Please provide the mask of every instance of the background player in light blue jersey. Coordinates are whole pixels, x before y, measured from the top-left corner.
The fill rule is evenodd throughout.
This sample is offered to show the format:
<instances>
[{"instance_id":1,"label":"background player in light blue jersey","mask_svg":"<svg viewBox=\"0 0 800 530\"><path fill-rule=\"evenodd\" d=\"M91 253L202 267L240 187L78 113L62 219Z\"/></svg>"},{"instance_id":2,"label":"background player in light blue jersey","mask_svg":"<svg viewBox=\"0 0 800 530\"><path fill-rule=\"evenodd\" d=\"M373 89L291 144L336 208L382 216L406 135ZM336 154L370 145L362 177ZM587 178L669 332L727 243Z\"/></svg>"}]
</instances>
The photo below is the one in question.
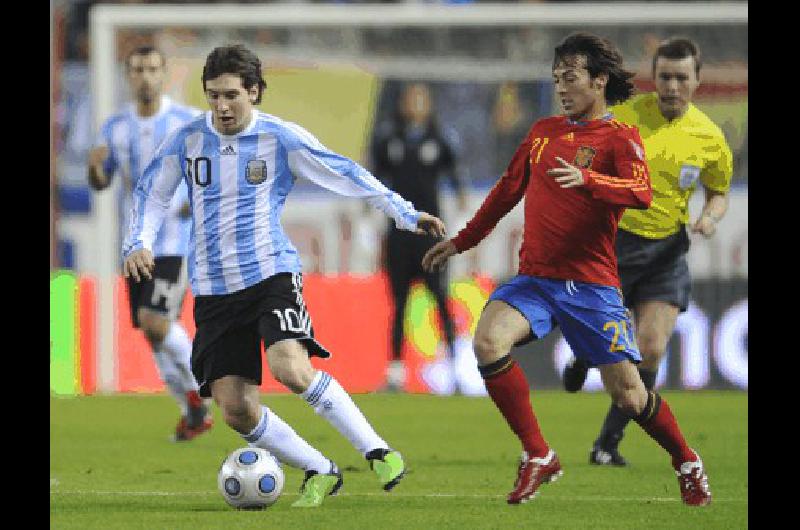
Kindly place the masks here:
<instances>
[{"instance_id":1,"label":"background player in light blue jersey","mask_svg":"<svg viewBox=\"0 0 800 530\"><path fill-rule=\"evenodd\" d=\"M125 274L137 280L153 276L153 241L180 182L188 184L191 207L190 277L195 299L194 315L197 331L193 344L192 369L200 385L200 396L212 396L222 410L225 422L253 446L267 449L283 463L305 470L301 498L292 506L315 507L342 486L342 474L334 463L310 445L268 407L260 405L261 364L260 343L263 339L269 367L275 378L307 401L317 414L329 421L367 460L386 492L393 488L405 474L403 458L380 437L334 377L313 367L308 356L330 357L330 353L317 342L302 295L301 266L297 251L280 224L281 209L297 178L305 178L344 196L361 197L393 218L400 228L442 237L445 225L436 217L414 209L413 205L387 188L360 165L327 149L311 134L295 124L258 111L253 107L260 102L265 87L259 58L241 45L215 48L207 58L201 80L211 112L174 132L162 145L137 186L131 220L123 250Z\"/></svg>"},{"instance_id":2,"label":"background player in light blue jersey","mask_svg":"<svg viewBox=\"0 0 800 530\"><path fill-rule=\"evenodd\" d=\"M191 339L177 320L186 289L184 258L187 252L190 227L187 187L182 184L171 202L164 222L153 241L155 264L153 278L142 283L127 281L133 326L141 329L151 345L160 376L178 403L181 413L175 432L175 440L189 440L212 427L212 419L197 391L198 387L190 368ZM130 90L134 100L122 111L106 120L102 126L97 145L89 154L89 181L93 188L100 190L108 186L113 175L120 174L123 192L121 199L122 226L127 226L132 200L132 192L160 143L173 131L202 112L197 109L178 105L162 94L165 75L165 57L153 47L139 47L127 57L126 69Z\"/></svg>"}]
</instances>

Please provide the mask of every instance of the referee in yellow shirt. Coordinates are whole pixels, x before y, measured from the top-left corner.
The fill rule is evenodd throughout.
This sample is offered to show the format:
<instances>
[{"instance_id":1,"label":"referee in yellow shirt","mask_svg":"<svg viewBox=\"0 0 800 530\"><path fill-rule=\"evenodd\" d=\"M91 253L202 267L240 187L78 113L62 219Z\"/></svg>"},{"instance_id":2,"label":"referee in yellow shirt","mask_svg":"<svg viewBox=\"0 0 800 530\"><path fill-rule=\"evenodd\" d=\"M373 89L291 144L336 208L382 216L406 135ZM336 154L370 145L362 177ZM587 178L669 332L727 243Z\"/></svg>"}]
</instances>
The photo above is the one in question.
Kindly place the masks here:
<instances>
[{"instance_id":1,"label":"referee in yellow shirt","mask_svg":"<svg viewBox=\"0 0 800 530\"><path fill-rule=\"evenodd\" d=\"M728 207L728 194L732 173L732 154L721 130L703 113L690 102L699 84L701 60L697 44L686 38L673 37L661 43L653 58L653 75L657 92L638 95L610 109L619 121L637 126L644 143L653 192L653 202L648 210L627 209L620 221L616 244L619 274L626 306L634 312L636 338L643 360L639 367L641 378L648 390L654 387L658 368L674 329L678 314L688 307L690 288L690 275L685 255L690 243L686 228L710 238ZM618 447L629 418L612 404L590 454L591 464L625 466L627 461L619 454ZM588 367L582 360L572 359L566 366L563 377L566 391L577 392L585 383ZM687 203L698 182L702 183L705 193L705 203L700 217L693 222L689 221Z\"/></svg>"}]
</instances>

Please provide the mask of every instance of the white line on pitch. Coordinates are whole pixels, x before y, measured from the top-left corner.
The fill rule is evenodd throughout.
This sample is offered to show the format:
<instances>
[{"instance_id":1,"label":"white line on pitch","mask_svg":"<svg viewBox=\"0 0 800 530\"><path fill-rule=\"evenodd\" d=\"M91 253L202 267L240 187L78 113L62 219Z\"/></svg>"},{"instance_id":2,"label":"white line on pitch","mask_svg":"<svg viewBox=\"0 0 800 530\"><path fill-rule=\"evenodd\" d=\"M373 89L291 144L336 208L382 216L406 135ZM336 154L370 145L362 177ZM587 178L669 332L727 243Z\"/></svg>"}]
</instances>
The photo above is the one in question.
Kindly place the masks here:
<instances>
[{"instance_id":1,"label":"white line on pitch","mask_svg":"<svg viewBox=\"0 0 800 530\"><path fill-rule=\"evenodd\" d=\"M138 496L203 496L220 495L215 491L175 492L153 491L111 491L89 490L65 490L51 489L51 494L77 495ZM479 498L492 499L503 498L507 495L497 494L465 494L443 493L412 494L399 492L385 493L375 492L353 493L342 492L336 496L372 497L437 498ZM546 500L575 501L622 502L679 502L680 498L646 497L608 497L586 496L548 496L537 496L537 501L542 499ZM747 499L722 499L714 498L712 502L747 502ZM297 493L287 493L282 496L294 497L300 495Z\"/></svg>"}]
</instances>

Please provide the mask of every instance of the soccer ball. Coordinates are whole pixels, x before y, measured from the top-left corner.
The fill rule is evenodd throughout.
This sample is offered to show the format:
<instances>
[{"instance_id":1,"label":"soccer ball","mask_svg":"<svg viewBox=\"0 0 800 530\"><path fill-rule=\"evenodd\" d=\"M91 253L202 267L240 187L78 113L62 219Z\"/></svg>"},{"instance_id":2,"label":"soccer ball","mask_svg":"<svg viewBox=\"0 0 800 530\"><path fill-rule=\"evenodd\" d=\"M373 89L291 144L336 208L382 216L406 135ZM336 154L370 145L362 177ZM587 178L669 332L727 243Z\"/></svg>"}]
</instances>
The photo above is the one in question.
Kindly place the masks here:
<instances>
[{"instance_id":1,"label":"soccer ball","mask_svg":"<svg viewBox=\"0 0 800 530\"><path fill-rule=\"evenodd\" d=\"M284 474L277 460L266 450L253 447L244 447L236 450L226 457L221 466L218 475L218 488L224 499L230 506L240 509L264 509L275 503L281 495L284 484Z\"/></svg>"}]
</instances>

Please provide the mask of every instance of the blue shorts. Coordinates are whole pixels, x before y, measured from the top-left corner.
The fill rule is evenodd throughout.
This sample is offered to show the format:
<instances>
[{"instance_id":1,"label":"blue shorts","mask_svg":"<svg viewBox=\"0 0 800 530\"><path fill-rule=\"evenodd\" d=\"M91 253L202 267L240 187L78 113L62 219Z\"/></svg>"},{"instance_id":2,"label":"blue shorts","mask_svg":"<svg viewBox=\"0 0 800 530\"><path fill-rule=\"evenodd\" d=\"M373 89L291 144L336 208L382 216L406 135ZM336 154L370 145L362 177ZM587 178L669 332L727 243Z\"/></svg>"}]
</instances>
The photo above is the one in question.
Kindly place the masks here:
<instances>
[{"instance_id":1,"label":"blue shorts","mask_svg":"<svg viewBox=\"0 0 800 530\"><path fill-rule=\"evenodd\" d=\"M518 310L530 323L532 334L518 344L523 344L546 336L556 325L560 327L567 342L576 356L593 366L616 363L627 359L638 364L642 359L635 341L630 313L623 305L621 293L618 288L589 283L550 279L524 275L518 275L496 289L488 299L503 301Z\"/></svg>"}]
</instances>

